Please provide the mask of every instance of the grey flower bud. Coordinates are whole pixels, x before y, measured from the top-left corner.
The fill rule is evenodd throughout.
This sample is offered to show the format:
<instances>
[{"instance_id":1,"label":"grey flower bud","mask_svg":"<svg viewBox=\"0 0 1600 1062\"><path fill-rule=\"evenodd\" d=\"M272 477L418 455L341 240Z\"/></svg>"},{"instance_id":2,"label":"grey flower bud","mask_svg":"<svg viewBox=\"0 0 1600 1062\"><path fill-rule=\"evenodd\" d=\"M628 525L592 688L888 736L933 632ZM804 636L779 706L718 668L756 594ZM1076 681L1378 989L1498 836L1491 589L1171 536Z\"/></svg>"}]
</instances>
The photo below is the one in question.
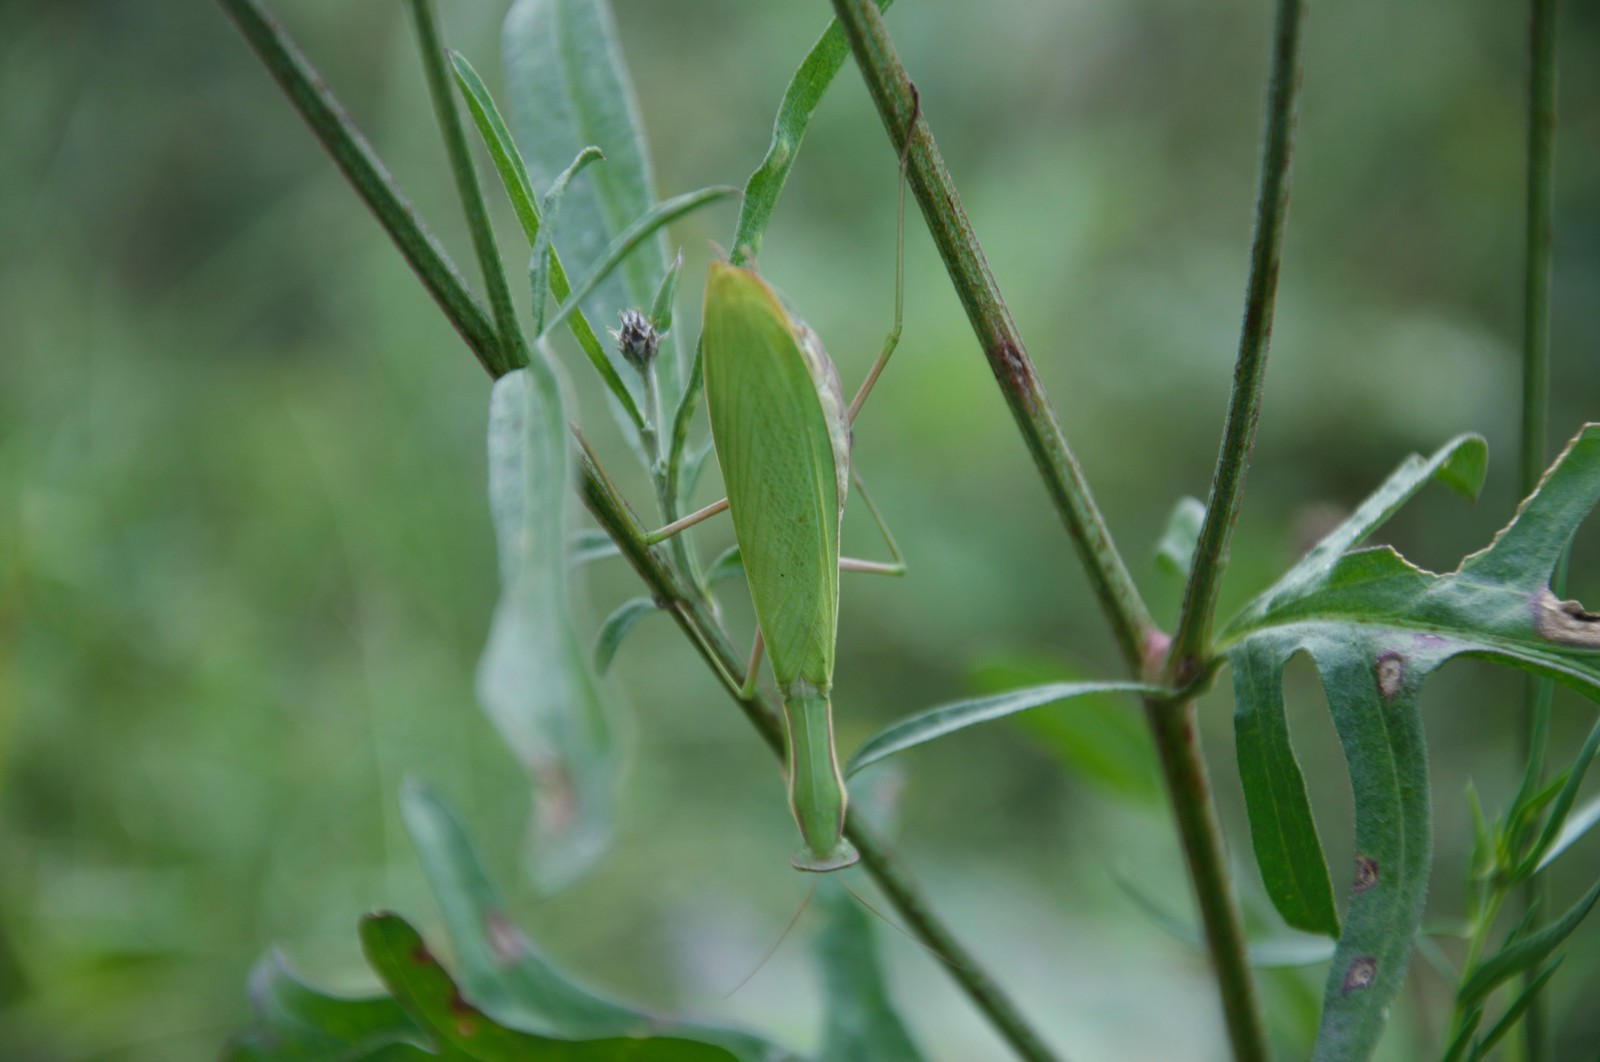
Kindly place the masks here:
<instances>
[{"instance_id":1,"label":"grey flower bud","mask_svg":"<svg viewBox=\"0 0 1600 1062\"><path fill-rule=\"evenodd\" d=\"M628 362L641 372L646 371L658 352L659 336L653 324L639 309L629 309L621 312L621 328L611 332L619 351Z\"/></svg>"}]
</instances>

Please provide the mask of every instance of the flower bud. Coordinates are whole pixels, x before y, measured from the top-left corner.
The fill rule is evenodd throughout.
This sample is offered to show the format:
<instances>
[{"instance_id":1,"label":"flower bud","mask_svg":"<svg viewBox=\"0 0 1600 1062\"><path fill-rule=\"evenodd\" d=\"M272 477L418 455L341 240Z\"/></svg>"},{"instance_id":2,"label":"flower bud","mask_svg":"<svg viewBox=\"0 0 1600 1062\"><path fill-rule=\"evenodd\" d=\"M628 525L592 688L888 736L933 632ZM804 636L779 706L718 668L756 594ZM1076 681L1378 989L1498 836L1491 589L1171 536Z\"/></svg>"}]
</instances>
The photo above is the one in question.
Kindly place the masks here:
<instances>
[{"instance_id":1,"label":"flower bud","mask_svg":"<svg viewBox=\"0 0 1600 1062\"><path fill-rule=\"evenodd\" d=\"M640 372L646 371L656 356L659 345L659 336L653 324L642 312L635 308L621 312L621 328L611 332L623 357Z\"/></svg>"}]
</instances>

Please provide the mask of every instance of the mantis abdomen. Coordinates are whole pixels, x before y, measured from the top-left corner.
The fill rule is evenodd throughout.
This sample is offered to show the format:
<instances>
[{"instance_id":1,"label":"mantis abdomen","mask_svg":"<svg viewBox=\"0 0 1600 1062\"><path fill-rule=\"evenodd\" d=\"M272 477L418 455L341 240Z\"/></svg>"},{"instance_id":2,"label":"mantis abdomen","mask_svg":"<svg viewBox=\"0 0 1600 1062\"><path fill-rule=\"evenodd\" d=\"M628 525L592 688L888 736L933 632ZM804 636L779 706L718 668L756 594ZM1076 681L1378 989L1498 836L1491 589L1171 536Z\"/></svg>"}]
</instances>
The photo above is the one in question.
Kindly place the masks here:
<instances>
[{"instance_id":1,"label":"mantis abdomen","mask_svg":"<svg viewBox=\"0 0 1600 1062\"><path fill-rule=\"evenodd\" d=\"M847 795L834 746L830 700L826 691L816 689L803 681L784 691L784 712L788 735L788 792L790 807L801 832L803 845L791 860L797 869L819 873L840 869L857 862L858 854L843 834Z\"/></svg>"}]
</instances>

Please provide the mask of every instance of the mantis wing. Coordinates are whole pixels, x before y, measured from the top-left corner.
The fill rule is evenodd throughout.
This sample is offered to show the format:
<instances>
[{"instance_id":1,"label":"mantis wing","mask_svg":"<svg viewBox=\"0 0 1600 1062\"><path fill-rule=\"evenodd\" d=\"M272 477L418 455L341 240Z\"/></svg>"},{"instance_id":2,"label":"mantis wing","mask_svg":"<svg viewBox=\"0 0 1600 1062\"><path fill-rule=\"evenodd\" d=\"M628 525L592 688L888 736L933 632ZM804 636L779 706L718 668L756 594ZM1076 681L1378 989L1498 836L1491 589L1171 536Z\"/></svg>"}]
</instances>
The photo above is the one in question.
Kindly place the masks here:
<instances>
[{"instance_id":1,"label":"mantis wing","mask_svg":"<svg viewBox=\"0 0 1600 1062\"><path fill-rule=\"evenodd\" d=\"M825 695L831 686L837 628L840 514L847 474L847 437L836 379L814 336L793 322L773 291L753 272L714 262L705 291L703 350L709 418L757 618L777 683L786 693L800 679Z\"/></svg>"}]
</instances>

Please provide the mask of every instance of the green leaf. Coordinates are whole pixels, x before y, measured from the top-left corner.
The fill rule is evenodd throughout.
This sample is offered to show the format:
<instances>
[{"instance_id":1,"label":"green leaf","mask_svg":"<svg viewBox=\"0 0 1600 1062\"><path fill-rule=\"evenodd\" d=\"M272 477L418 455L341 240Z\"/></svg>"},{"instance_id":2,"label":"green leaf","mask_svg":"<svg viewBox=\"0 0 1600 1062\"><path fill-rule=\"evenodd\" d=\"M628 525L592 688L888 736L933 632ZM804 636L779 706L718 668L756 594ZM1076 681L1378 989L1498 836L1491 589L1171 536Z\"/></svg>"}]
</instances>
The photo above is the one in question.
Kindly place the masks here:
<instances>
[{"instance_id":1,"label":"green leaf","mask_svg":"<svg viewBox=\"0 0 1600 1062\"><path fill-rule=\"evenodd\" d=\"M1333 955L1335 944L1323 937L1298 934L1285 934L1280 936L1246 942L1246 960L1253 968L1264 969L1303 967L1327 962ZM1115 883L1155 925L1191 946L1197 954L1205 954L1206 946L1200 929L1158 902L1121 873L1113 875Z\"/></svg>"},{"instance_id":2,"label":"green leaf","mask_svg":"<svg viewBox=\"0 0 1600 1062\"><path fill-rule=\"evenodd\" d=\"M594 665L596 672L603 675L607 672L622 641L638 620L658 609L656 602L647 596L628 600L611 613L603 623L597 637L594 653Z\"/></svg>"},{"instance_id":3,"label":"green leaf","mask_svg":"<svg viewBox=\"0 0 1600 1062\"><path fill-rule=\"evenodd\" d=\"M503 899L488 877L457 817L437 794L421 784L409 781L401 792L402 818L419 856L440 912L453 952L461 966L461 988L486 1014L509 1028L551 1036L578 1038L636 1036L663 1029L661 1020L579 986L549 964L510 920ZM725 1047L746 1062L756 1062L789 1057L768 1043L739 1030L680 1022L665 1031Z\"/></svg>"},{"instance_id":4,"label":"green leaf","mask_svg":"<svg viewBox=\"0 0 1600 1062\"><path fill-rule=\"evenodd\" d=\"M522 158L499 112L482 81L466 59L457 53L452 53L457 83L492 159L531 249L539 244L540 221L538 203ZM622 411L638 424L637 404L620 377L588 320L580 311L569 316L569 328L585 355L622 407ZM545 257L548 290L558 303L567 298L571 289L559 256L551 248ZM532 295L543 311L542 285L535 283Z\"/></svg>"},{"instance_id":5,"label":"green leaf","mask_svg":"<svg viewBox=\"0 0 1600 1062\"><path fill-rule=\"evenodd\" d=\"M539 216L535 193L523 160L499 111L482 80L465 57L452 50L451 59L457 85L486 147L505 191L531 248L539 229Z\"/></svg>"},{"instance_id":6,"label":"green leaf","mask_svg":"<svg viewBox=\"0 0 1600 1062\"><path fill-rule=\"evenodd\" d=\"M569 537L567 551L567 563L570 568L578 568L596 561L620 556L620 549L604 530L586 529L577 532Z\"/></svg>"},{"instance_id":7,"label":"green leaf","mask_svg":"<svg viewBox=\"0 0 1600 1062\"><path fill-rule=\"evenodd\" d=\"M562 260L582 267L595 262L612 239L656 202L647 151L633 91L608 5L601 0L516 0L506 18L501 40L509 90L512 125L535 187L547 186L571 157L586 144L598 145L609 161L571 189L556 246ZM649 253L632 256L585 301L584 310L590 321L614 321L623 308L647 306L667 263L664 241L657 239ZM675 393L680 374L681 351L668 347L661 357L668 393ZM620 355L612 354L612 365L621 369Z\"/></svg>"},{"instance_id":8,"label":"green leaf","mask_svg":"<svg viewBox=\"0 0 1600 1062\"><path fill-rule=\"evenodd\" d=\"M894 723L865 741L851 758L845 770L846 776L897 753L976 725L1025 711L1093 694L1124 693L1140 696L1163 697L1171 692L1159 687L1124 681L1088 681L1055 683L950 703L920 712Z\"/></svg>"},{"instance_id":9,"label":"green leaf","mask_svg":"<svg viewBox=\"0 0 1600 1062\"><path fill-rule=\"evenodd\" d=\"M744 571L742 560L737 543L727 548L715 558L705 574L708 586L727 579L743 576Z\"/></svg>"},{"instance_id":10,"label":"green leaf","mask_svg":"<svg viewBox=\"0 0 1600 1062\"><path fill-rule=\"evenodd\" d=\"M366 1060L397 1061L435 1057L424 1048L429 1039L398 1003L386 996L348 997L323 993L307 985L292 972L282 954L276 950L261 959L251 971L248 990L255 1021L251 1029L236 1038L224 1051L224 1059Z\"/></svg>"},{"instance_id":11,"label":"green leaf","mask_svg":"<svg viewBox=\"0 0 1600 1062\"><path fill-rule=\"evenodd\" d=\"M590 164L604 159L604 154L598 146L590 145L580 151L566 168L557 175L541 201L542 226L536 235L532 247L529 265L531 294L534 316L534 334L540 336L553 329L556 322L546 323L546 296L549 286L549 265L555 256L552 250L552 243L569 184Z\"/></svg>"},{"instance_id":12,"label":"green leaf","mask_svg":"<svg viewBox=\"0 0 1600 1062\"><path fill-rule=\"evenodd\" d=\"M1267 892L1286 924L1306 932L1337 937L1339 921L1326 861L1322 850L1299 765L1290 744L1282 690L1285 656L1282 646L1265 637L1247 641L1230 654L1235 694L1235 735L1238 768L1248 807L1254 854Z\"/></svg>"},{"instance_id":13,"label":"green leaf","mask_svg":"<svg viewBox=\"0 0 1600 1062\"><path fill-rule=\"evenodd\" d=\"M652 300L649 318L659 334L665 334L671 331L673 320L673 310L683 262L681 250L669 266Z\"/></svg>"},{"instance_id":14,"label":"green leaf","mask_svg":"<svg viewBox=\"0 0 1600 1062\"><path fill-rule=\"evenodd\" d=\"M1021 713L1013 719L1021 732L1060 759L1077 776L1116 798L1152 807L1164 801L1164 791L1151 738L1141 712L1131 709L1127 699L1119 694L1089 695L1078 700L1070 711ZM1008 656L987 661L973 670L969 683L977 694L1001 693L1014 688L1063 681L1080 681L1086 678L1052 657Z\"/></svg>"},{"instance_id":15,"label":"green leaf","mask_svg":"<svg viewBox=\"0 0 1600 1062\"><path fill-rule=\"evenodd\" d=\"M1600 813L1592 801L1589 809L1591 816L1588 823L1578 822L1570 834L1567 829L1569 816L1580 786L1589 767L1600 750L1600 723L1597 723L1579 752L1554 801L1539 838L1527 858L1517 870L1516 877L1521 878L1540 869L1585 832Z\"/></svg>"},{"instance_id":16,"label":"green leaf","mask_svg":"<svg viewBox=\"0 0 1600 1062\"><path fill-rule=\"evenodd\" d=\"M1521 1019L1564 960L1559 959L1538 974L1511 1003L1499 1020L1473 1047L1468 1062L1475 1062L1486 1057L1493 1048Z\"/></svg>"},{"instance_id":17,"label":"green leaf","mask_svg":"<svg viewBox=\"0 0 1600 1062\"><path fill-rule=\"evenodd\" d=\"M836 20L832 20L803 60L788 84L779 107L769 148L762 162L746 183L742 208L735 235L731 257L733 265L743 265L758 254L764 233L813 115L827 89L849 55L849 47ZM879 11L886 10L893 0L878 0Z\"/></svg>"},{"instance_id":18,"label":"green leaf","mask_svg":"<svg viewBox=\"0 0 1600 1062\"><path fill-rule=\"evenodd\" d=\"M1539 858L1535 871L1541 871L1573 844L1589 832L1600 819L1600 795L1596 795L1569 816L1552 842Z\"/></svg>"},{"instance_id":19,"label":"green leaf","mask_svg":"<svg viewBox=\"0 0 1600 1062\"><path fill-rule=\"evenodd\" d=\"M476 680L480 702L533 783L534 806L527 858L531 875L541 889L554 891L584 872L605 852L611 837L619 756L613 727L571 618L573 609L564 544L567 538L570 461L559 384L541 343L535 364L499 378L491 393L488 438L490 507L499 547L502 590Z\"/></svg>"},{"instance_id":20,"label":"green leaf","mask_svg":"<svg viewBox=\"0 0 1600 1062\"><path fill-rule=\"evenodd\" d=\"M1495 987L1512 977L1540 963L1576 929L1600 898L1600 882L1597 882L1562 918L1531 935L1516 941L1482 962L1470 973L1458 992L1458 1007L1466 1008L1481 1003Z\"/></svg>"},{"instance_id":21,"label":"green leaf","mask_svg":"<svg viewBox=\"0 0 1600 1062\"><path fill-rule=\"evenodd\" d=\"M1427 763L1416 698L1422 679L1457 655L1484 658L1554 678L1600 701L1600 620L1572 602L1557 602L1547 589L1551 571L1581 519L1600 497L1600 425L1582 430L1488 548L1466 558L1455 572L1442 575L1417 569L1387 546L1343 553L1373 531L1427 480L1434 477L1469 495L1483 479L1484 453L1480 439L1460 438L1427 460L1412 457L1351 517L1228 626L1220 640L1234 666L1238 718L1244 720L1239 754L1253 836L1275 904L1290 911L1317 910L1287 888L1313 882L1324 864L1283 725L1280 680L1283 663L1296 652L1308 652L1320 672L1351 776L1357 837L1355 885L1327 985L1317 1059L1366 1058L1378 1042L1389 1003L1400 986L1425 899L1430 844Z\"/></svg>"},{"instance_id":22,"label":"green leaf","mask_svg":"<svg viewBox=\"0 0 1600 1062\"><path fill-rule=\"evenodd\" d=\"M608 245L583 279L574 287L573 292L546 324L546 330L554 329L616 270L639 244L672 222L707 205L739 194L739 189L729 186L712 186L678 196L654 205L625 229ZM648 303L654 305L653 296ZM648 304L640 301L639 306Z\"/></svg>"},{"instance_id":23,"label":"green leaf","mask_svg":"<svg viewBox=\"0 0 1600 1062\"><path fill-rule=\"evenodd\" d=\"M1156 550L1156 564L1165 574L1180 582L1188 580L1192 564L1192 559L1206 511L1204 503L1195 498L1186 496L1178 500L1168 518L1167 523Z\"/></svg>"},{"instance_id":24,"label":"green leaf","mask_svg":"<svg viewBox=\"0 0 1600 1062\"><path fill-rule=\"evenodd\" d=\"M361 945L370 965L406 1012L437 1040L445 1058L491 1062L520 1062L529 1058L557 1062L735 1062L735 1056L720 1047L689 1040L657 1036L566 1041L510 1029L492 1019L459 991L453 979L429 950L418 933L397 914L379 912L362 918L360 929Z\"/></svg>"},{"instance_id":25,"label":"green leaf","mask_svg":"<svg viewBox=\"0 0 1600 1062\"><path fill-rule=\"evenodd\" d=\"M878 956L872 921L836 880L824 880L818 884L818 899L828 918L814 945L824 976L826 1024L820 1058L830 1062L919 1062L923 1057L900 1019L890 998Z\"/></svg>"}]
</instances>

